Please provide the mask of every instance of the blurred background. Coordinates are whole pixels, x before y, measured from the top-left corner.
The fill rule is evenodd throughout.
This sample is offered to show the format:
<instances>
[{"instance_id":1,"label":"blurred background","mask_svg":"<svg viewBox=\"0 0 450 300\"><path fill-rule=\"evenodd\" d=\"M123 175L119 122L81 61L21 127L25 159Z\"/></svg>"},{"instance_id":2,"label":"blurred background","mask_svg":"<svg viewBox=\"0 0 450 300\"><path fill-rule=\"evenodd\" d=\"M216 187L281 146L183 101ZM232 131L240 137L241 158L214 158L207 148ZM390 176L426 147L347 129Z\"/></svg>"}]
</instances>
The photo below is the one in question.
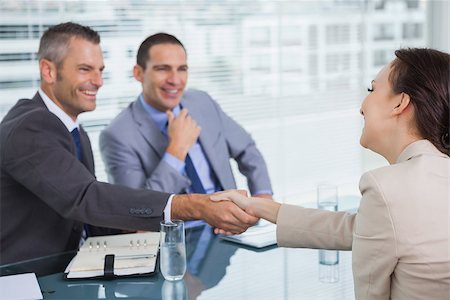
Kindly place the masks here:
<instances>
[{"instance_id":1,"label":"blurred background","mask_svg":"<svg viewBox=\"0 0 450 300\"><path fill-rule=\"evenodd\" d=\"M138 96L141 87L131 74L137 50L143 39L156 32L168 32L178 37L186 46L190 71L188 87L208 91L223 109L251 133L268 163L276 200L298 204L314 201L317 183L328 182L338 185L341 195L358 195L358 180L364 171L388 164L380 157L362 148L358 143L363 122L358 110L371 81L379 70L394 57L394 50L403 47L430 47L449 52L449 1L401 0L345 0L323 1L206 0L202 1L189 0L30 1L0 1L0 120L18 99L32 97L39 86L39 73L36 55L40 36L48 27L58 23L71 21L90 26L100 32L106 67L104 74L105 83L99 94L96 111L82 114L80 120L90 136L94 151L97 178L102 181L107 181L102 160L98 151L98 135L102 128L125 107ZM246 188L245 177L237 176L239 186Z\"/></svg>"}]
</instances>

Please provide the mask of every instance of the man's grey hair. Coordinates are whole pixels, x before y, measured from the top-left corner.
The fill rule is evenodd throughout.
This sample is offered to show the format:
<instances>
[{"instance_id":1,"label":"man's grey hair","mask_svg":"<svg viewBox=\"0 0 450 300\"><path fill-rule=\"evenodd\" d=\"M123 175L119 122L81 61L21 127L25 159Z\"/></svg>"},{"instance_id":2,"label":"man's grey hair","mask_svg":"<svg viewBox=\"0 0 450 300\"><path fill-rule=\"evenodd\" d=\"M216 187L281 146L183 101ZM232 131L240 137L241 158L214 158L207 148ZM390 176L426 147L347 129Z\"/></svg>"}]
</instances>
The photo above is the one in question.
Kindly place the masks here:
<instances>
[{"instance_id":1,"label":"man's grey hair","mask_svg":"<svg viewBox=\"0 0 450 300\"><path fill-rule=\"evenodd\" d=\"M100 36L96 31L87 26L83 26L76 23L68 22L66 23L62 23L51 27L46 30L41 38L38 53L39 60L44 59L51 61L59 68L64 60L70 43L71 38L75 37L83 39L95 44L100 44Z\"/></svg>"}]
</instances>

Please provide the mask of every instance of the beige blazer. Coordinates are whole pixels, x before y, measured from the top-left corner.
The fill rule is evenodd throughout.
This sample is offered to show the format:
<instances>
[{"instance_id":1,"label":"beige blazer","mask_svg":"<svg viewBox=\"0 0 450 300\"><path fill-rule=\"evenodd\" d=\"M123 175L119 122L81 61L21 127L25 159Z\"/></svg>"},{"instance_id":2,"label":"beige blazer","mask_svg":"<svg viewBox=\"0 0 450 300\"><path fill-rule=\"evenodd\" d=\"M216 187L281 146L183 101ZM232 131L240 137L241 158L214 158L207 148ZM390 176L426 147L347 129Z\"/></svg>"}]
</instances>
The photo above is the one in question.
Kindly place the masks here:
<instances>
[{"instance_id":1,"label":"beige blazer","mask_svg":"<svg viewBox=\"0 0 450 300\"><path fill-rule=\"evenodd\" d=\"M364 173L360 181L360 188L362 199L357 213L330 212L282 204L277 219L277 238L279 246L292 247L323 248L345 250L352 250L355 299L450 299L450 204L450 160L448 156L440 152L427 140L420 140L409 145L401 154L395 164Z\"/></svg>"}]
</instances>

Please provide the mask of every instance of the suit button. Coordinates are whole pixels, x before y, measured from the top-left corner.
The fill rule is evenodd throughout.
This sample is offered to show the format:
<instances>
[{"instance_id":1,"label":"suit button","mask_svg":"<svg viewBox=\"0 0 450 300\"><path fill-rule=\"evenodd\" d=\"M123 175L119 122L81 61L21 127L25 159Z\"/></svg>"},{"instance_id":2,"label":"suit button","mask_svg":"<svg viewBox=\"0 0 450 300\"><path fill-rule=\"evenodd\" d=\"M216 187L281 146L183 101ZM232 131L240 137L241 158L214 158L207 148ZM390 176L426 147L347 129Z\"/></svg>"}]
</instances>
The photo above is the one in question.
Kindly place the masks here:
<instances>
[{"instance_id":1,"label":"suit button","mask_svg":"<svg viewBox=\"0 0 450 300\"><path fill-rule=\"evenodd\" d=\"M150 215L152 213L152 209L148 208L146 209L145 210L145 214Z\"/></svg>"}]
</instances>

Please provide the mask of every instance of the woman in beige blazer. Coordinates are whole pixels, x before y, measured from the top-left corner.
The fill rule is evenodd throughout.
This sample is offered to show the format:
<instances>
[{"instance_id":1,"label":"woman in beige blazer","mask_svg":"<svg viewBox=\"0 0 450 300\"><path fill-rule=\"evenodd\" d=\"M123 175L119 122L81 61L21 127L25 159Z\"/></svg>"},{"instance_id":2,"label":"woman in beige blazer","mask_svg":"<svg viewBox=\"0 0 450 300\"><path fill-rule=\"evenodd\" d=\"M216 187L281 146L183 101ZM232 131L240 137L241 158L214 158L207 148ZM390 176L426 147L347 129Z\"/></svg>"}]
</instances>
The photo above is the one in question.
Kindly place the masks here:
<instances>
[{"instance_id":1,"label":"woman in beige blazer","mask_svg":"<svg viewBox=\"0 0 450 300\"><path fill-rule=\"evenodd\" d=\"M361 111L365 124L360 141L361 145L383 155L391 165L365 173L360 180L361 202L357 213L331 212L278 203L267 199L247 198L236 192L227 192L213 196L213 200L232 200L250 214L277 223L277 241L280 246L352 250L355 293L357 299L450 299L450 171L449 146L450 58L449 54L429 49L402 49L395 52L396 58L381 70L373 81L368 95L362 104Z\"/></svg>"}]
</instances>

